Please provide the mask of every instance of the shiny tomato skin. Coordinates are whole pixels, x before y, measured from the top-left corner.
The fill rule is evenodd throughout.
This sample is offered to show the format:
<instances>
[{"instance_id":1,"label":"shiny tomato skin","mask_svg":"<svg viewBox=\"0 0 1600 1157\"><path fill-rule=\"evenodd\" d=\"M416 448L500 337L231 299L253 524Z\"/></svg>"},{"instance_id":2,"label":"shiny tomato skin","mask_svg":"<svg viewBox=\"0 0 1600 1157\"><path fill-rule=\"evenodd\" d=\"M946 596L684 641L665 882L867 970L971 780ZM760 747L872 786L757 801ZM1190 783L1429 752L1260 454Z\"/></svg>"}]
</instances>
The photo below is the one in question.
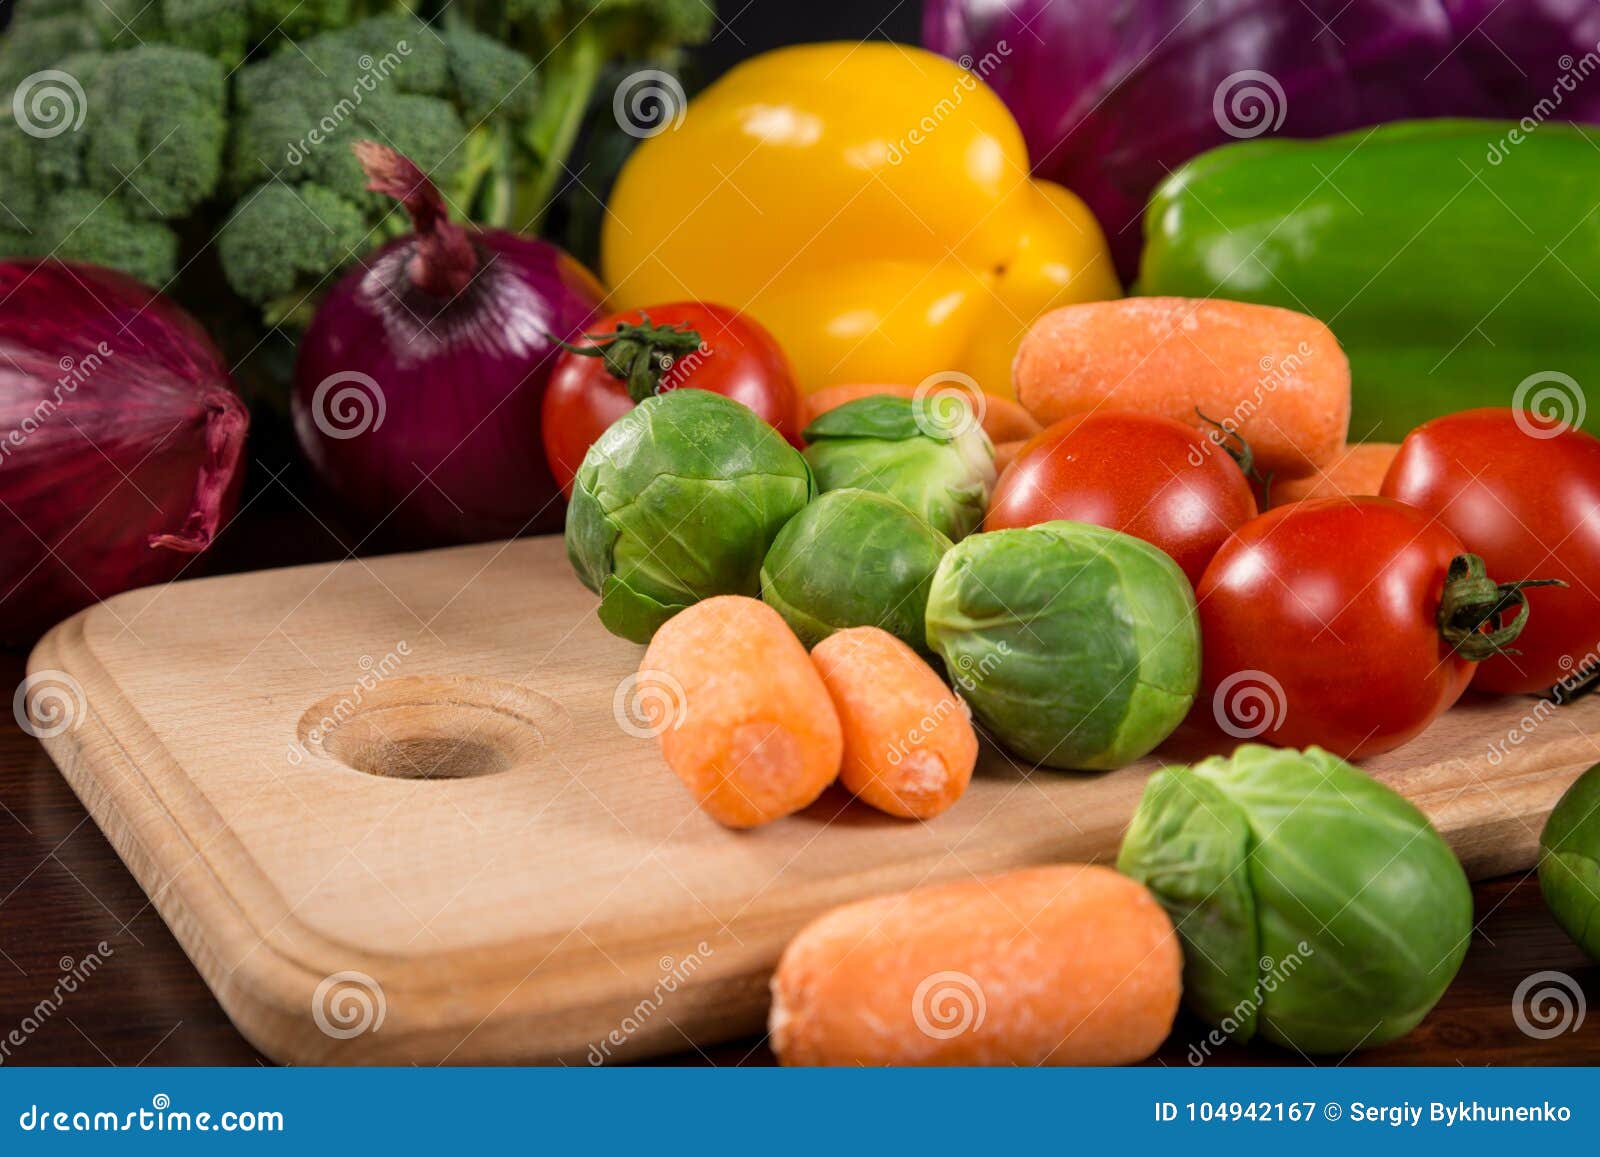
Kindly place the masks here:
<instances>
[{"instance_id":1,"label":"shiny tomato skin","mask_svg":"<svg viewBox=\"0 0 1600 1157\"><path fill-rule=\"evenodd\" d=\"M687 324L702 336L701 350L683 356L661 381L665 388L691 387L727 396L749 407L795 445L800 446L801 413L800 396L788 359L771 334L753 319L729 307L705 302L685 301L614 313L599 320L586 331L592 335L611 333L621 322L640 324L646 315L657 325ZM624 383L609 374L602 359L563 351L558 358L543 400L542 431L546 457L564 496L570 497L573 478L588 449L610 424L635 405Z\"/></svg>"},{"instance_id":2,"label":"shiny tomato skin","mask_svg":"<svg viewBox=\"0 0 1600 1157\"><path fill-rule=\"evenodd\" d=\"M1192 584L1197 584L1212 556L1233 531L1257 515L1257 505L1248 482L1228 453L1190 426L1164 417L1119 411L1097 411L1066 417L1030 438L997 483L983 525L984 531L1020 527L1060 519L1089 523L1118 530L1155 545L1177 561Z\"/></svg>"},{"instance_id":3,"label":"shiny tomato skin","mask_svg":"<svg viewBox=\"0 0 1600 1157\"><path fill-rule=\"evenodd\" d=\"M1464 549L1454 533L1411 507L1375 496L1300 501L1268 512L1245 525L1216 553L1197 590L1202 636L1202 691L1196 705L1233 738L1298 748L1315 744L1345 758L1356 759L1394 749L1416 736L1462 695L1475 665L1459 656L1440 636L1436 618L1449 562Z\"/></svg>"},{"instance_id":4,"label":"shiny tomato skin","mask_svg":"<svg viewBox=\"0 0 1600 1157\"><path fill-rule=\"evenodd\" d=\"M1559 578L1568 587L1528 589L1529 615L1522 633L1512 645L1520 654L1495 656L1480 663L1473 682L1474 690L1505 694L1543 691L1578 673L1600 642L1600 440L1578 429L1550 429L1537 418L1503 408L1486 408L1451 414L1425 423L1408 435L1384 479L1380 493L1425 510L1451 529L1471 551L1484 559L1488 573L1499 582Z\"/></svg>"}]
</instances>

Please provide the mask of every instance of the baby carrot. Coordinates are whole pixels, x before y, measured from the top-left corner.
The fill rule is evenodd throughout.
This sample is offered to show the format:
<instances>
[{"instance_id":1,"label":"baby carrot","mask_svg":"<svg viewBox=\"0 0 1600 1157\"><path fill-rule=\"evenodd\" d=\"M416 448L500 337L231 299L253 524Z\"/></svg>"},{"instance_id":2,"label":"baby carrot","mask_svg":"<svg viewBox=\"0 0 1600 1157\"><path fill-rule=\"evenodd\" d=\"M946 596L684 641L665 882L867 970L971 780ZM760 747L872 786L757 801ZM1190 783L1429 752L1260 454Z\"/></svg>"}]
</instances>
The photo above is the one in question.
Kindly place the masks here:
<instances>
[{"instance_id":1,"label":"baby carrot","mask_svg":"<svg viewBox=\"0 0 1600 1157\"><path fill-rule=\"evenodd\" d=\"M1171 1030L1181 990L1182 954L1168 915L1145 887L1105 866L1065 864L937 885L848 904L811 921L787 947L773 979L769 1026L773 1049L783 1063L800 1065L1058 1065L1130 1063L1151 1055Z\"/></svg>"},{"instance_id":2,"label":"baby carrot","mask_svg":"<svg viewBox=\"0 0 1600 1157\"><path fill-rule=\"evenodd\" d=\"M1108 405L1165 416L1209 430L1202 416L1236 429L1253 449L1258 470L1285 478L1307 476L1335 461L1345 445L1350 411L1349 363L1326 324L1306 315L1279 308L1221 300L1137 297L1060 307L1037 320L1020 345L1012 371L1018 399L1038 421L1048 425L1067 415Z\"/></svg>"},{"instance_id":3,"label":"baby carrot","mask_svg":"<svg viewBox=\"0 0 1600 1157\"><path fill-rule=\"evenodd\" d=\"M1277 507L1305 499L1346 496L1378 495L1384 477L1399 448L1397 443L1353 443L1335 460L1314 476L1272 483L1269 490L1270 506Z\"/></svg>"},{"instance_id":4,"label":"baby carrot","mask_svg":"<svg viewBox=\"0 0 1600 1157\"><path fill-rule=\"evenodd\" d=\"M1011 399L983 393L976 404L980 412L980 423L992 442L1019 441L1030 437L1043 428L1028 412ZM865 384L827 386L805 396L804 402L806 409L805 421L809 423L827 411L862 397L884 394L910 398L916 394L916 388L908 385ZM951 382L941 382L933 388L937 391L962 388Z\"/></svg>"},{"instance_id":5,"label":"baby carrot","mask_svg":"<svg viewBox=\"0 0 1600 1157\"><path fill-rule=\"evenodd\" d=\"M675 615L655 633L638 671L640 700L663 706L659 739L668 764L711 816L730 828L751 828L796 811L813 802L838 774L842 749L841 727L829 694L804 648L777 612L758 600L741 596L718 596L701 601Z\"/></svg>"},{"instance_id":6,"label":"baby carrot","mask_svg":"<svg viewBox=\"0 0 1600 1157\"><path fill-rule=\"evenodd\" d=\"M970 780L978 750L977 739L963 705L928 664L900 639L875 626L840 630L818 643L811 656L832 698L842 726L844 744L839 783L873 807L898 817L928 819L946 810L963 794Z\"/></svg>"}]
</instances>

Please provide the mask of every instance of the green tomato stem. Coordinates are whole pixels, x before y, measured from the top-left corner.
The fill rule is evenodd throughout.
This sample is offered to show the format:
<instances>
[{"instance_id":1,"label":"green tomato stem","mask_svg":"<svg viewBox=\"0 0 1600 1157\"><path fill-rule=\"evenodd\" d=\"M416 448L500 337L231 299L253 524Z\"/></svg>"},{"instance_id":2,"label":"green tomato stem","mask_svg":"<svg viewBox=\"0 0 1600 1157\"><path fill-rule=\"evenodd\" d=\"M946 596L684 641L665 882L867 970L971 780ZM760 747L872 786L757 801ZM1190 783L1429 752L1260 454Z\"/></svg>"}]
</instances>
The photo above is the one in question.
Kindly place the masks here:
<instances>
[{"instance_id":1,"label":"green tomato stem","mask_svg":"<svg viewBox=\"0 0 1600 1157\"><path fill-rule=\"evenodd\" d=\"M1487 575L1483 559L1469 553L1455 556L1449 565L1438 615L1439 632L1458 654L1469 661L1478 662L1497 655L1515 655L1519 653L1510 647L1525 627L1530 608L1523 592L1526 588L1547 586L1566 587L1561 580L1526 580L1508 583L1497 583ZM1517 613L1507 622L1506 615L1514 609Z\"/></svg>"},{"instance_id":2,"label":"green tomato stem","mask_svg":"<svg viewBox=\"0 0 1600 1157\"><path fill-rule=\"evenodd\" d=\"M1208 436L1233 459L1246 479L1257 482L1261 486L1263 507L1270 505L1270 490L1273 474L1260 474L1255 465L1253 451L1249 443L1237 430L1207 416L1197 406L1194 410L1202 422L1215 428L1216 433Z\"/></svg>"},{"instance_id":3,"label":"green tomato stem","mask_svg":"<svg viewBox=\"0 0 1600 1157\"><path fill-rule=\"evenodd\" d=\"M661 377L675 364L678 357L699 349L702 342L701 334L684 323L657 326L641 313L641 324L620 322L613 332L582 335L585 344L579 345L555 339L563 349L580 356L602 358L606 369L612 376L625 384L634 403L641 402L659 392Z\"/></svg>"}]
</instances>

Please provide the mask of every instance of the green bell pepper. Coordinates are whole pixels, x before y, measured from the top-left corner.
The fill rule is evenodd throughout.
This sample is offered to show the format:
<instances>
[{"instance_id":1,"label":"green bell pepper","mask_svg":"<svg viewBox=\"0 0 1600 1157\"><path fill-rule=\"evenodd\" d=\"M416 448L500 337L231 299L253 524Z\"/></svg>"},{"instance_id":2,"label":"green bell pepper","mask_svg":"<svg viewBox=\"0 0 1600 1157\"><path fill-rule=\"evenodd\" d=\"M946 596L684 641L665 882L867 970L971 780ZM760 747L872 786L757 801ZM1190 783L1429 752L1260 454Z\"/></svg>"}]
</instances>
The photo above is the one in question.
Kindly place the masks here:
<instances>
[{"instance_id":1,"label":"green bell pepper","mask_svg":"<svg viewBox=\"0 0 1600 1157\"><path fill-rule=\"evenodd\" d=\"M1548 417L1600 432L1600 404L1585 407L1583 392L1600 384L1600 159L1600 131L1552 121L1527 132L1515 122L1436 120L1395 123L1318 140L1262 139L1217 147L1181 167L1156 191L1148 208L1138 292L1151 295L1212 296L1299 309L1327 322L1350 357L1353 382L1352 439L1398 441L1418 423L1443 413L1485 405L1533 407Z\"/></svg>"}]
</instances>

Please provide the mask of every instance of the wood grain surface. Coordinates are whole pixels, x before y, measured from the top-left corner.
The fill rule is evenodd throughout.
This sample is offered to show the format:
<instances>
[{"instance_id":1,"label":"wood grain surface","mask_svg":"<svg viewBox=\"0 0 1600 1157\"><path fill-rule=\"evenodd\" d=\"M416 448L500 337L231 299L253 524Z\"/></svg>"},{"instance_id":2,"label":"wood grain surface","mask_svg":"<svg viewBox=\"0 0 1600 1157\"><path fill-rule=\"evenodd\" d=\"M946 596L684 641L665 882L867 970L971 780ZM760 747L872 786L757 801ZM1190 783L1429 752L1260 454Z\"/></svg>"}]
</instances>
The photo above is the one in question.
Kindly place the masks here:
<instances>
[{"instance_id":1,"label":"wood grain surface","mask_svg":"<svg viewBox=\"0 0 1600 1157\"><path fill-rule=\"evenodd\" d=\"M899 824L831 792L804 814L755 833L731 834L695 811L649 741L618 723L640 649L605 635L552 539L208 580L123 596L56 630L33 656L34 673L65 672L84 689L82 716L45 743L235 1022L270 1057L298 1062L569 1061L626 1060L757 1032L767 974L787 937L811 914L850 898L931 880L1046 860L1104 858L1112 852L1151 763L1102 777L1035 773L990 750L968 799L931 825ZM1574 774L1595 760L1600 703L1589 699L1526 726L1524 702L1472 702L1403 751L1372 762L1372 771L1419 800L1479 877L1529 866L1542 816ZM382 1008L380 1031L344 1031Z\"/></svg>"}]
</instances>

